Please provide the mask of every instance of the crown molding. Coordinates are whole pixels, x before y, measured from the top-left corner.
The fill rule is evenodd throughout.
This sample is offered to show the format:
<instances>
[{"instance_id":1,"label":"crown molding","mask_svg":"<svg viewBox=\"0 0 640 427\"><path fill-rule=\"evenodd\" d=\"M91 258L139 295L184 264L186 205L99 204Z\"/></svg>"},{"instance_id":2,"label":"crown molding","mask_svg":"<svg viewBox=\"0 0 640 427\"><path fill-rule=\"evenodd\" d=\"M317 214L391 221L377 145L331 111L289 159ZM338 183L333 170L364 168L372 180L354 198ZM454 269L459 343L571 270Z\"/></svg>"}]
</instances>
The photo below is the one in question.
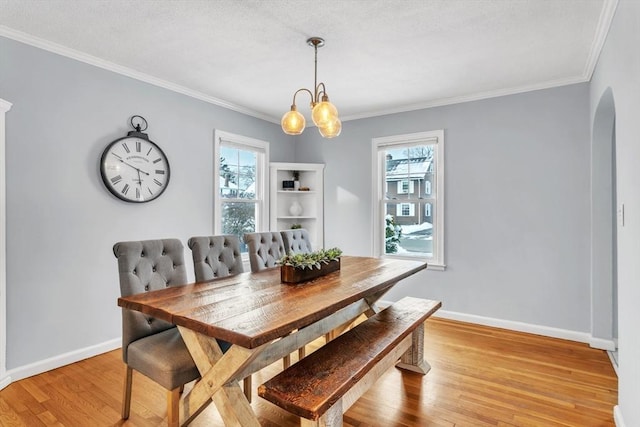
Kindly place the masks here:
<instances>
[{"instance_id":1,"label":"crown molding","mask_svg":"<svg viewBox=\"0 0 640 427\"><path fill-rule=\"evenodd\" d=\"M66 57L116 73L166 89L218 106L273 123L279 123L279 120L267 115L202 93L168 81L105 60L58 44L41 38L37 37L0 25L0 35L7 38Z\"/></svg>"},{"instance_id":2,"label":"crown molding","mask_svg":"<svg viewBox=\"0 0 640 427\"><path fill-rule=\"evenodd\" d=\"M587 61L585 65L585 69L583 73L584 78L588 81L591 79L608 34L618 4L618 0L605 0L600 16L596 32Z\"/></svg>"},{"instance_id":3,"label":"crown molding","mask_svg":"<svg viewBox=\"0 0 640 427\"><path fill-rule=\"evenodd\" d=\"M526 86L519 86L491 91L480 92L473 94L447 98L443 98L421 103L413 104L389 109L379 110L373 110L368 112L346 116L340 120L344 121L376 117L387 115L443 106L487 99L504 96L519 94L533 91L546 89L587 82L586 78L580 76L570 78L554 80Z\"/></svg>"}]
</instances>

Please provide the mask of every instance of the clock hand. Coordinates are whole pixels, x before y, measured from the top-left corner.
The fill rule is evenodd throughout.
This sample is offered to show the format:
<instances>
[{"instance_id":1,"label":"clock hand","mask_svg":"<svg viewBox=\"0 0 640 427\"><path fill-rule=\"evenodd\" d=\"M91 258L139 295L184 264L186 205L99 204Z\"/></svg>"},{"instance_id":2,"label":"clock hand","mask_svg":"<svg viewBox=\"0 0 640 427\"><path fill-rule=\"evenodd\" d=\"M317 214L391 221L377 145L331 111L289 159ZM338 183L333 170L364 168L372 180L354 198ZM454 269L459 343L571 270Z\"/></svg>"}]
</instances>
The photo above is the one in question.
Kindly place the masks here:
<instances>
[{"instance_id":1,"label":"clock hand","mask_svg":"<svg viewBox=\"0 0 640 427\"><path fill-rule=\"evenodd\" d=\"M113 153L112 154L117 157L119 161L132 168L138 171L138 173L142 173L148 176L150 175L150 174L144 171L129 163L125 161L121 158Z\"/></svg>"}]
</instances>

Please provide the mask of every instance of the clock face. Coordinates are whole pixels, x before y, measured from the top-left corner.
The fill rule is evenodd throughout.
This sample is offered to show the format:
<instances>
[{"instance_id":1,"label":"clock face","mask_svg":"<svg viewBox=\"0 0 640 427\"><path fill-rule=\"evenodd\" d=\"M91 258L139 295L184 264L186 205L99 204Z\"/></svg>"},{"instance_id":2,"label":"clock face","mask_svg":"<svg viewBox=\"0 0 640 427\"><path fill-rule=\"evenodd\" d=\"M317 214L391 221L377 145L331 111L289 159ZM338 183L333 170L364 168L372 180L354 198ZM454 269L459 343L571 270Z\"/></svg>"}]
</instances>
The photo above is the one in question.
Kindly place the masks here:
<instances>
[{"instance_id":1,"label":"clock face","mask_svg":"<svg viewBox=\"0 0 640 427\"><path fill-rule=\"evenodd\" d=\"M100 167L102 179L108 190L118 198L128 202L141 203L150 201L160 196L167 187L170 176L170 170L168 161L162 150L154 143L147 139L133 136L128 136L112 142L104 151L102 155Z\"/></svg>"}]
</instances>

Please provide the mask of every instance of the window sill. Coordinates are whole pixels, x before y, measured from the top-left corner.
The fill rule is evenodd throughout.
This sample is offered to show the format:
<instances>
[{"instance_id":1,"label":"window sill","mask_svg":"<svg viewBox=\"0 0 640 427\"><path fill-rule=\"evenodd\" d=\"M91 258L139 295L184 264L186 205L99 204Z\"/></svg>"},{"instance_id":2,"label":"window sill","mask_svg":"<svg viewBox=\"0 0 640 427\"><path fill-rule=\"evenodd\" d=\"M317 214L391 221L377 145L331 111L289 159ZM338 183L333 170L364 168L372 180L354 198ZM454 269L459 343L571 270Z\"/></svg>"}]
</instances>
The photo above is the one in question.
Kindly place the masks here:
<instances>
[{"instance_id":1,"label":"window sill","mask_svg":"<svg viewBox=\"0 0 640 427\"><path fill-rule=\"evenodd\" d=\"M433 261L431 262L423 258L417 257L406 256L396 255L383 255L380 257L384 258L397 259L410 260L423 261L427 262L427 270L440 271L446 271L446 264L441 263Z\"/></svg>"}]
</instances>

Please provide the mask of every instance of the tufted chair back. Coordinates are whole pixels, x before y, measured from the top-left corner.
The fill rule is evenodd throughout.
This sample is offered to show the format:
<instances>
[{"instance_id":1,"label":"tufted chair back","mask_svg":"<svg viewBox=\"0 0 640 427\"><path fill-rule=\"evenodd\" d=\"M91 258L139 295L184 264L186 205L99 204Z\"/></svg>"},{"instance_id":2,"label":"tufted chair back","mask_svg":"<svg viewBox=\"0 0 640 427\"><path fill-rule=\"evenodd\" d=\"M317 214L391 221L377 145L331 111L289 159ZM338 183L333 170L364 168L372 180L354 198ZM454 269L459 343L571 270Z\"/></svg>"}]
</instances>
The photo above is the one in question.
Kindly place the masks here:
<instances>
[{"instance_id":1,"label":"tufted chair back","mask_svg":"<svg viewBox=\"0 0 640 427\"><path fill-rule=\"evenodd\" d=\"M252 272L256 272L268 268L276 266L276 261L286 254L281 234L278 232L264 232L260 233L248 233L244 235L244 241L248 246L248 253Z\"/></svg>"},{"instance_id":2,"label":"tufted chair back","mask_svg":"<svg viewBox=\"0 0 640 427\"><path fill-rule=\"evenodd\" d=\"M304 229L293 229L291 230L285 230L281 231L281 233L286 252L287 254L308 253L313 252L308 231Z\"/></svg>"},{"instance_id":3,"label":"tufted chair back","mask_svg":"<svg viewBox=\"0 0 640 427\"><path fill-rule=\"evenodd\" d=\"M211 280L217 277L223 277L238 274L244 272L240 249L240 243L239 238L235 235L219 235L213 236L192 237L188 241L188 245L192 252L196 281L199 282Z\"/></svg>"},{"instance_id":4,"label":"tufted chair back","mask_svg":"<svg viewBox=\"0 0 640 427\"><path fill-rule=\"evenodd\" d=\"M176 239L154 240L121 242L114 244L113 251L118 261L120 288L122 297L167 287L187 284L187 277L184 259L184 248L180 240ZM123 360L127 362L127 352L129 344L141 338L158 333L175 326L170 323L160 320L136 311L123 309L122 313L123 319Z\"/></svg>"}]
</instances>

